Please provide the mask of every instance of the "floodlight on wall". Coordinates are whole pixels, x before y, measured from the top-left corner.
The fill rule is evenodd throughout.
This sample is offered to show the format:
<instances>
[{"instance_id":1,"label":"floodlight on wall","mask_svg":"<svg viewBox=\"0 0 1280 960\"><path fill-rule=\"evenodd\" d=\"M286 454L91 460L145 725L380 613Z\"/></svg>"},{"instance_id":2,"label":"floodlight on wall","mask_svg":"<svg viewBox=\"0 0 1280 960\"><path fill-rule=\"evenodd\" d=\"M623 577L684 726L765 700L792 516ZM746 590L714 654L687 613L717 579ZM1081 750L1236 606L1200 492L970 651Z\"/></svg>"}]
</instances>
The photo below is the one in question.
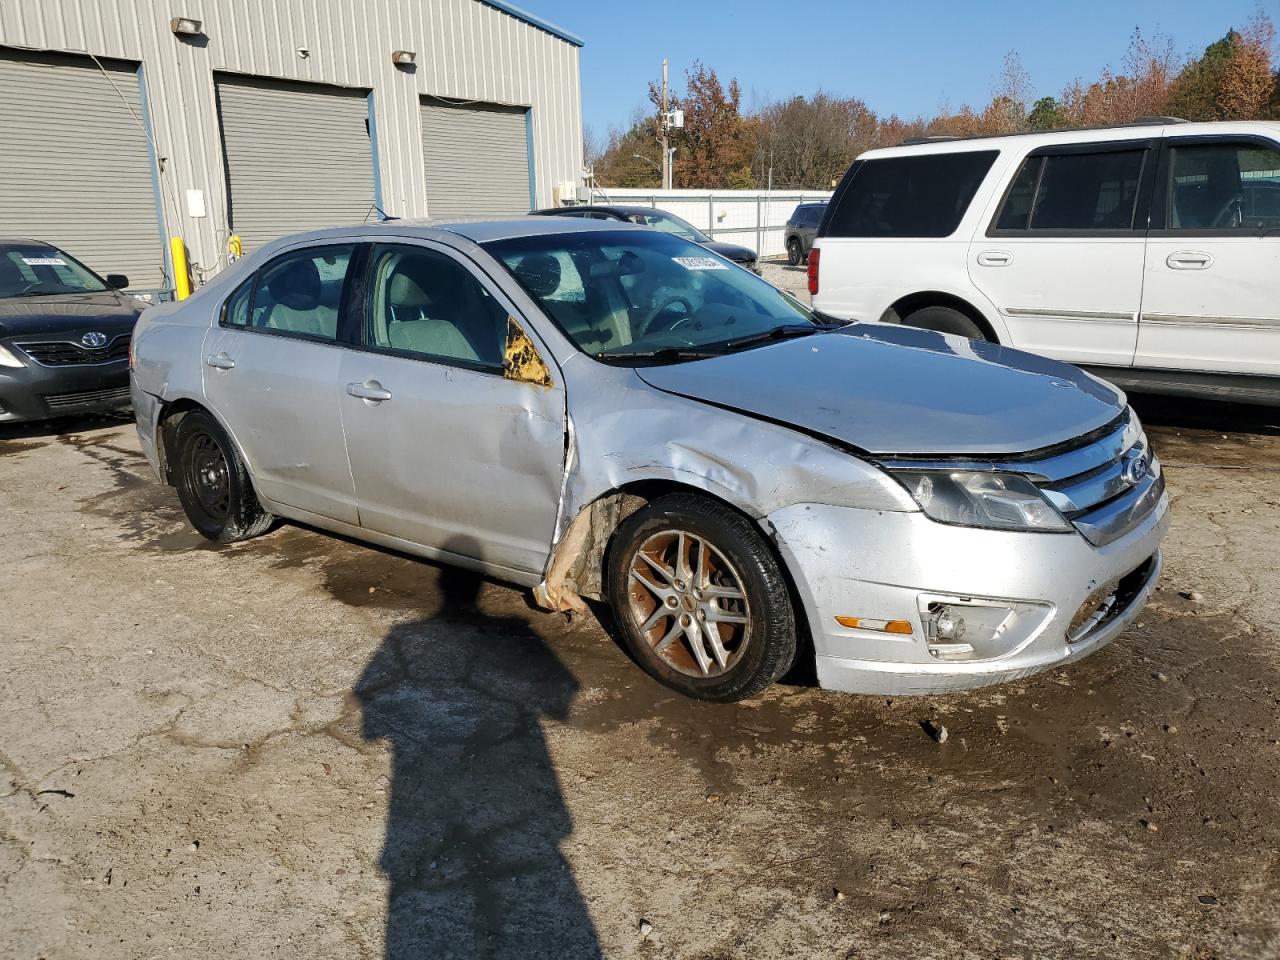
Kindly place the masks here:
<instances>
[{"instance_id":1,"label":"floodlight on wall","mask_svg":"<svg viewBox=\"0 0 1280 960\"><path fill-rule=\"evenodd\" d=\"M416 52L403 50L394 50L391 55L392 63L397 66L405 67L409 67L414 65L416 61Z\"/></svg>"},{"instance_id":2,"label":"floodlight on wall","mask_svg":"<svg viewBox=\"0 0 1280 960\"><path fill-rule=\"evenodd\" d=\"M203 31L203 26L202 21L190 18L182 17L176 17L170 20L169 25L171 32L175 35L181 37L189 37L200 36Z\"/></svg>"}]
</instances>

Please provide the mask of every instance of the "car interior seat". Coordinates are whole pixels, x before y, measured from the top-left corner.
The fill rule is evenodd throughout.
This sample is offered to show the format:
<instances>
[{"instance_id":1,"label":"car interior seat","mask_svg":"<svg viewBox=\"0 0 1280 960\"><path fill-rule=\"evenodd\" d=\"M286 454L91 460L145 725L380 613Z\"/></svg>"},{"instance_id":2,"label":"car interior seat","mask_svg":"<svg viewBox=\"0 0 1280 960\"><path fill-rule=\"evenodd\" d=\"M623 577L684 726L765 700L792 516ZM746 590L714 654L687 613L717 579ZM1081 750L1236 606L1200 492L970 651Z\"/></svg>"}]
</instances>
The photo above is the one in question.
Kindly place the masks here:
<instances>
[{"instance_id":1,"label":"car interior seat","mask_svg":"<svg viewBox=\"0 0 1280 960\"><path fill-rule=\"evenodd\" d=\"M479 362L480 353L463 333L454 317L461 317L458 292L451 270L430 271L422 259L404 256L400 261L386 286L386 336L389 346L424 354Z\"/></svg>"},{"instance_id":2,"label":"car interior seat","mask_svg":"<svg viewBox=\"0 0 1280 960\"><path fill-rule=\"evenodd\" d=\"M304 333L336 339L337 308L321 302L323 285L314 259L301 258L283 265L268 276L265 286L269 302L259 315L258 325L274 329Z\"/></svg>"}]
</instances>

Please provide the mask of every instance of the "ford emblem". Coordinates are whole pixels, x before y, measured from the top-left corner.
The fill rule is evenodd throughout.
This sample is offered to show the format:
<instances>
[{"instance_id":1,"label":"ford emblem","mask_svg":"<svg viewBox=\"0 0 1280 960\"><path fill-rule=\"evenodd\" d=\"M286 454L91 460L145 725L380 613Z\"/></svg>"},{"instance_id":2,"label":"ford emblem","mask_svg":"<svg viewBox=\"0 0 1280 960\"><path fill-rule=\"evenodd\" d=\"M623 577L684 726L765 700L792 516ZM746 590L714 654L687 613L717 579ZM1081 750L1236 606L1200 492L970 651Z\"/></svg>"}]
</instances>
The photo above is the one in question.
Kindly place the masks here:
<instances>
[{"instance_id":1,"label":"ford emblem","mask_svg":"<svg viewBox=\"0 0 1280 960\"><path fill-rule=\"evenodd\" d=\"M1150 469L1150 460L1145 453L1129 459L1124 468L1124 479L1131 485L1135 485L1142 481L1148 474Z\"/></svg>"},{"instance_id":2,"label":"ford emblem","mask_svg":"<svg viewBox=\"0 0 1280 960\"><path fill-rule=\"evenodd\" d=\"M103 346L107 343L108 339L104 333L96 331L92 331L84 334L81 338L81 342L84 346L92 348L98 348Z\"/></svg>"}]
</instances>

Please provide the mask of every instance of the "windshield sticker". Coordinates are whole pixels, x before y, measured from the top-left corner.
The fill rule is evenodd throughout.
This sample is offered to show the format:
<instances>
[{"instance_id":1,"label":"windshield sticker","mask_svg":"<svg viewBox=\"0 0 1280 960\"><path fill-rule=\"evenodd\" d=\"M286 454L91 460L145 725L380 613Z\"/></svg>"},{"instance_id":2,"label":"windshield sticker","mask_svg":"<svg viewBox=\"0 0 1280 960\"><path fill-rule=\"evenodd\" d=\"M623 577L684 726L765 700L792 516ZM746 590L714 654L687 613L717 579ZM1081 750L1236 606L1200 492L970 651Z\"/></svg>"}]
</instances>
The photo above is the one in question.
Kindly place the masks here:
<instances>
[{"instance_id":1,"label":"windshield sticker","mask_svg":"<svg viewBox=\"0 0 1280 960\"><path fill-rule=\"evenodd\" d=\"M66 261L59 257L22 257L22 262L27 265L34 266L66 266Z\"/></svg>"},{"instance_id":2,"label":"windshield sticker","mask_svg":"<svg viewBox=\"0 0 1280 960\"><path fill-rule=\"evenodd\" d=\"M723 262L711 257L675 257L672 259L688 270L694 271L699 270L727 270L728 268Z\"/></svg>"}]
</instances>

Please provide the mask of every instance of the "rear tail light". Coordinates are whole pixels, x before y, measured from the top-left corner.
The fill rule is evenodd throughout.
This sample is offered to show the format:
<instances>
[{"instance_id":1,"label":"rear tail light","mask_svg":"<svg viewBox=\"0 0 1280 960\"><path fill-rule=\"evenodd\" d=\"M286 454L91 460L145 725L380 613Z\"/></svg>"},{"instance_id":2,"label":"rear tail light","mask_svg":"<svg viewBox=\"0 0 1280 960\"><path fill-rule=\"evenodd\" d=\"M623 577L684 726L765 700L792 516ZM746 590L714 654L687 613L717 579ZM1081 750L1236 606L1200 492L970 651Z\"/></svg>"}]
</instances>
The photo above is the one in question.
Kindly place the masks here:
<instances>
[{"instance_id":1,"label":"rear tail light","mask_svg":"<svg viewBox=\"0 0 1280 960\"><path fill-rule=\"evenodd\" d=\"M820 248L814 247L810 252L808 260L808 287L810 295L816 295L819 291L819 274Z\"/></svg>"}]
</instances>

